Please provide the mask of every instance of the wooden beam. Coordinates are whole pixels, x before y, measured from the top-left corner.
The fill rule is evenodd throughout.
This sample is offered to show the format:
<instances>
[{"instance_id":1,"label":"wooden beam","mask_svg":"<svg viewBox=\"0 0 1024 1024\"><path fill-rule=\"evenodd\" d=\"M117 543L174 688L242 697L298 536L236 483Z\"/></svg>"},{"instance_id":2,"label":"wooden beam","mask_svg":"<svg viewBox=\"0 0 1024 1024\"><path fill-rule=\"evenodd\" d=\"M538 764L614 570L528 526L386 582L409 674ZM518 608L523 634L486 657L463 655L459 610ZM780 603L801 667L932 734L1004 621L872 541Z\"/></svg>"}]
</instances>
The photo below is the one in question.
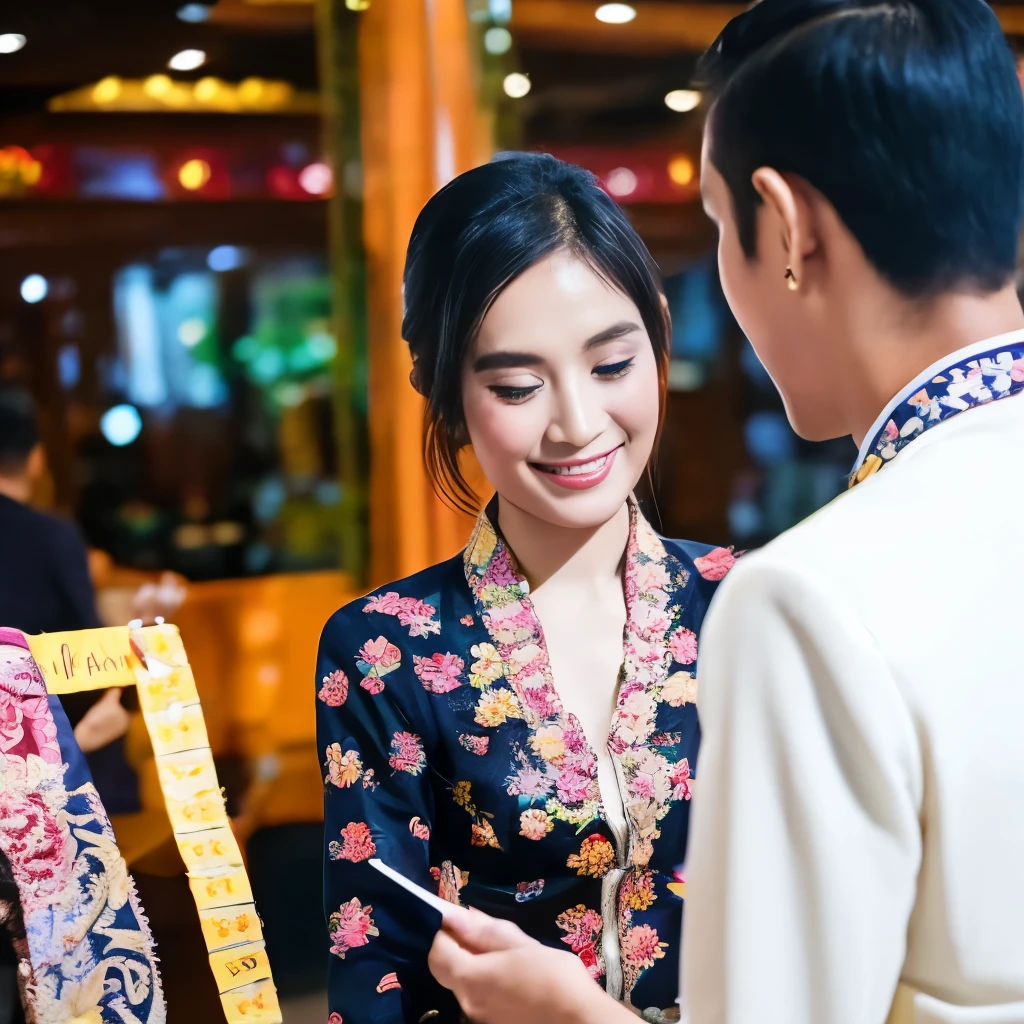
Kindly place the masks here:
<instances>
[{"instance_id":1,"label":"wooden beam","mask_svg":"<svg viewBox=\"0 0 1024 1024\"><path fill-rule=\"evenodd\" d=\"M679 51L702 51L712 43L727 22L746 8L743 4L665 3L639 2L633 4L638 16L626 25L609 25L598 21L594 15L596 4L590 0L514 0L511 28L515 36L529 46L614 53L669 53Z\"/></svg>"},{"instance_id":2,"label":"wooden beam","mask_svg":"<svg viewBox=\"0 0 1024 1024\"><path fill-rule=\"evenodd\" d=\"M593 0L514 0L511 27L517 38L535 48L594 51L611 53L648 53L699 52L711 45L728 22L747 8L747 4L686 2L675 3L633 2L638 16L626 25L608 25L597 21L594 15L597 5ZM993 8L1007 34L1024 36L1024 7L997 3Z\"/></svg>"}]
</instances>

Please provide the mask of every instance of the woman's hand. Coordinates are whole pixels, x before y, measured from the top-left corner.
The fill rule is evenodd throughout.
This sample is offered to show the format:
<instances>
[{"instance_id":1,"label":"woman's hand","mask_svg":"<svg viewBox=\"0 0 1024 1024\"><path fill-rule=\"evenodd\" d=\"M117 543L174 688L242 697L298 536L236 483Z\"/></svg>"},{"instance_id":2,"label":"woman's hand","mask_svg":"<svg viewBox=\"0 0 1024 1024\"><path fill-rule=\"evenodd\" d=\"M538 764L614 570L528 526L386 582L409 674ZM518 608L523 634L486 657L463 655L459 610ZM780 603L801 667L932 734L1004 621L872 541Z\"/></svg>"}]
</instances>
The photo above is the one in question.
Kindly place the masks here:
<instances>
[{"instance_id":1,"label":"woman's hand","mask_svg":"<svg viewBox=\"0 0 1024 1024\"><path fill-rule=\"evenodd\" d=\"M429 958L430 970L442 985L454 992L465 1015L476 1024L557 1024L635 1024L635 1017L605 994L589 975L580 960L572 954L541 945L512 924L475 911L452 908L434 941Z\"/></svg>"},{"instance_id":2,"label":"woman's hand","mask_svg":"<svg viewBox=\"0 0 1024 1024\"><path fill-rule=\"evenodd\" d=\"M130 714L121 704L122 688L110 688L102 696L88 711L74 728L74 736L83 753L90 753L106 746L126 733L130 722Z\"/></svg>"}]
</instances>

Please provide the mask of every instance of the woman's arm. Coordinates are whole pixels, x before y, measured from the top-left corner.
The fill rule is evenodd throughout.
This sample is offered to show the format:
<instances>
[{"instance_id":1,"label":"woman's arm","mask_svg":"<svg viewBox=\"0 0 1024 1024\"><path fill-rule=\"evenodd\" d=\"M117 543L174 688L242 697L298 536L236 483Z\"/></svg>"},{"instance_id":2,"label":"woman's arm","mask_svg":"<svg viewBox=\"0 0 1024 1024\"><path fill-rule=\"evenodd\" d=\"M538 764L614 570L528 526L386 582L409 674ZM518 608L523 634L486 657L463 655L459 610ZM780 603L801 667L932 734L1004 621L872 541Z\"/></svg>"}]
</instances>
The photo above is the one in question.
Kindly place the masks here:
<instances>
[{"instance_id":1,"label":"woman's arm","mask_svg":"<svg viewBox=\"0 0 1024 1024\"><path fill-rule=\"evenodd\" d=\"M426 754L433 719L422 688L406 666L402 651L385 638L377 636L361 614L341 610L328 623L321 638L317 675L317 731L325 797L324 899L330 944L329 969L329 1009L347 1024L415 1024L428 1010L450 1010L434 1020L451 1019L451 999L430 978L425 959L440 916L410 897L366 863L375 856L421 886L437 888L430 875L434 800Z\"/></svg>"}]
</instances>

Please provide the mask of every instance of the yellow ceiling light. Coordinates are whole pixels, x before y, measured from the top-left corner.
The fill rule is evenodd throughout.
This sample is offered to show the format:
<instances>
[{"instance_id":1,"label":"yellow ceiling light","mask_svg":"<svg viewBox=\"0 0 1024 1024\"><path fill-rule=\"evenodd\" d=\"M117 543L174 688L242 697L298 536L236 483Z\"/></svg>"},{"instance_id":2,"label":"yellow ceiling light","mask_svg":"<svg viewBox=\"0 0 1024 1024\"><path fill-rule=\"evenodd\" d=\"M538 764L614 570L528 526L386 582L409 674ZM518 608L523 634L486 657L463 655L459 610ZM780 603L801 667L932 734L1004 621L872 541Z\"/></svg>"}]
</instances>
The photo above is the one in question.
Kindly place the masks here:
<instances>
[{"instance_id":1,"label":"yellow ceiling light","mask_svg":"<svg viewBox=\"0 0 1024 1024\"><path fill-rule=\"evenodd\" d=\"M170 77L164 74L154 74L143 81L143 89L146 95L155 99L160 99L164 97L172 90L174 83Z\"/></svg>"},{"instance_id":2,"label":"yellow ceiling light","mask_svg":"<svg viewBox=\"0 0 1024 1024\"><path fill-rule=\"evenodd\" d=\"M681 186L688 186L694 181L696 174L696 168L691 158L685 155L678 155L671 158L668 164L668 174L671 181L675 184Z\"/></svg>"},{"instance_id":3,"label":"yellow ceiling light","mask_svg":"<svg viewBox=\"0 0 1024 1024\"><path fill-rule=\"evenodd\" d=\"M250 106L254 106L259 104L262 98L266 84L263 79L256 77L250 77L241 82L238 87L238 96L240 101L245 105Z\"/></svg>"},{"instance_id":4,"label":"yellow ceiling light","mask_svg":"<svg viewBox=\"0 0 1024 1024\"><path fill-rule=\"evenodd\" d=\"M141 80L127 80L112 76L97 83L52 98L47 105L50 112L88 112L105 111L157 113L182 112L263 114L268 113L283 113L303 115L317 115L320 111L320 98L315 92L297 92L289 82L250 78L237 85L212 76L201 78L196 83L176 81L167 75L157 74Z\"/></svg>"},{"instance_id":5,"label":"yellow ceiling light","mask_svg":"<svg viewBox=\"0 0 1024 1024\"><path fill-rule=\"evenodd\" d=\"M92 90L92 97L96 104L108 104L117 100L121 94L122 88L121 80L116 76L108 76L96 84Z\"/></svg>"},{"instance_id":6,"label":"yellow ceiling light","mask_svg":"<svg viewBox=\"0 0 1024 1024\"><path fill-rule=\"evenodd\" d=\"M345 5L347 9L354 11L360 12L368 10L370 6L370 0L345 0Z\"/></svg>"},{"instance_id":7,"label":"yellow ceiling light","mask_svg":"<svg viewBox=\"0 0 1024 1024\"><path fill-rule=\"evenodd\" d=\"M218 96L222 89L223 83L216 77L209 76L201 79L195 84L193 91L195 98L202 103L206 103L214 101Z\"/></svg>"},{"instance_id":8,"label":"yellow ceiling light","mask_svg":"<svg viewBox=\"0 0 1024 1024\"><path fill-rule=\"evenodd\" d=\"M202 188L210 179L212 173L210 166L205 160L194 158L185 162L179 170L178 179L182 187L190 191L196 191Z\"/></svg>"}]
</instances>

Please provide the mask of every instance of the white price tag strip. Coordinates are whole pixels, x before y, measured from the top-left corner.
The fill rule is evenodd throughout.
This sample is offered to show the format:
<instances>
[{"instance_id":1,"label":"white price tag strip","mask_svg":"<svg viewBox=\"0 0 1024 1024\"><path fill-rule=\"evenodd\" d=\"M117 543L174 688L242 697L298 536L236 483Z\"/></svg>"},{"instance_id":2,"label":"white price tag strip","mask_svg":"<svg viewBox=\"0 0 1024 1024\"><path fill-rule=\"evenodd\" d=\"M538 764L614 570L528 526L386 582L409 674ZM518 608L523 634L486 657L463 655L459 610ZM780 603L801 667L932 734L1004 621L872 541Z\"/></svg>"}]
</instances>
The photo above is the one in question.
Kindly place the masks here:
<instances>
[{"instance_id":1,"label":"white price tag strip","mask_svg":"<svg viewBox=\"0 0 1024 1024\"><path fill-rule=\"evenodd\" d=\"M368 863L398 885L436 910L443 916L451 912L454 905L406 878L376 858L369 858Z\"/></svg>"}]
</instances>

